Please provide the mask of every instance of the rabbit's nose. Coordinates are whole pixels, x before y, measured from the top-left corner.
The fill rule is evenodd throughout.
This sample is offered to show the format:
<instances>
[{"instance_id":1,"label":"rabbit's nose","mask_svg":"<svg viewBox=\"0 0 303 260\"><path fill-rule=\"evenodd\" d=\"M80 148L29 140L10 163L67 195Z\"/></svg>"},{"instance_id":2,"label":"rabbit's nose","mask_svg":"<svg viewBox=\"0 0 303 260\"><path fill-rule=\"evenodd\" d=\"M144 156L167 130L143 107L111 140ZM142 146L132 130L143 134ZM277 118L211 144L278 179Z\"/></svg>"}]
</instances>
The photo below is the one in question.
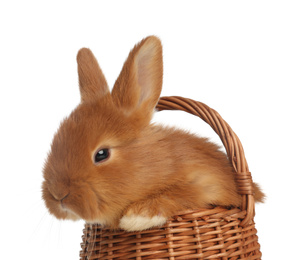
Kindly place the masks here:
<instances>
[{"instance_id":1,"label":"rabbit's nose","mask_svg":"<svg viewBox=\"0 0 303 260\"><path fill-rule=\"evenodd\" d=\"M69 195L70 191L69 184L69 180L64 179L53 181L45 181L46 187L52 196L52 197L58 201L62 201L63 200Z\"/></svg>"},{"instance_id":2,"label":"rabbit's nose","mask_svg":"<svg viewBox=\"0 0 303 260\"><path fill-rule=\"evenodd\" d=\"M57 200L62 202L62 201L68 197L69 193L69 191L67 191L64 193L60 192L56 193L50 191L51 195Z\"/></svg>"},{"instance_id":3,"label":"rabbit's nose","mask_svg":"<svg viewBox=\"0 0 303 260\"><path fill-rule=\"evenodd\" d=\"M55 189L50 188L52 187L48 187L48 189L50 193L53 197L55 199L62 202L63 200L67 198L70 193L69 190L61 188L62 189L58 189L58 187Z\"/></svg>"},{"instance_id":4,"label":"rabbit's nose","mask_svg":"<svg viewBox=\"0 0 303 260\"><path fill-rule=\"evenodd\" d=\"M67 207L66 204L66 200L64 203L64 200L68 197L70 193L69 193L63 197L60 201L61 201L61 204L62 208L66 208Z\"/></svg>"},{"instance_id":5,"label":"rabbit's nose","mask_svg":"<svg viewBox=\"0 0 303 260\"><path fill-rule=\"evenodd\" d=\"M70 193L68 192L67 194L63 196L64 195L60 196L63 198L59 199L57 200L60 200L62 202L64 202L62 201L68 197Z\"/></svg>"}]
</instances>

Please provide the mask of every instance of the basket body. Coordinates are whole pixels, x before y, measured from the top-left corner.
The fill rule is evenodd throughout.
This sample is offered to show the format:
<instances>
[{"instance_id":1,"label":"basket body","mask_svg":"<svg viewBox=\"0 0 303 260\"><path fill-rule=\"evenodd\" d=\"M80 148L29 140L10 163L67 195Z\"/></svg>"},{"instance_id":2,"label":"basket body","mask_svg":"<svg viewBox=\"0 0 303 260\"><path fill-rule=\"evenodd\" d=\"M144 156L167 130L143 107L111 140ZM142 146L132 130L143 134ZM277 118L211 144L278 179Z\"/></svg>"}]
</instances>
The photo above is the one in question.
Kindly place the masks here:
<instances>
[{"instance_id":1,"label":"basket body","mask_svg":"<svg viewBox=\"0 0 303 260\"><path fill-rule=\"evenodd\" d=\"M92 259L159 259L163 260L192 259L231 259L261 259L260 245L258 243L257 231L253 222L245 227L240 227L240 222L247 213L238 209L226 209L217 207L215 208L189 212L176 216L168 221L163 227L139 232L127 232L121 231L113 232L107 229L103 229L97 224L86 224L83 237L82 250L80 254L81 260Z\"/></svg>"},{"instance_id":2,"label":"basket body","mask_svg":"<svg viewBox=\"0 0 303 260\"><path fill-rule=\"evenodd\" d=\"M254 222L254 201L251 175L248 168L241 143L229 126L216 111L202 103L179 97L168 97L160 99L157 110L182 110L200 117L214 129L221 139L236 173L236 180L238 184L238 190L243 200L241 208L228 208L219 207L183 212L173 217L162 227L138 232L126 232L122 230L113 231L102 227L97 224L86 224L83 232L80 256L80 260L131 259L141 260L146 259L172 260L183 259L197 259L201 260L212 259L232 260L237 259L250 260L261 259L260 247Z\"/></svg>"}]
</instances>

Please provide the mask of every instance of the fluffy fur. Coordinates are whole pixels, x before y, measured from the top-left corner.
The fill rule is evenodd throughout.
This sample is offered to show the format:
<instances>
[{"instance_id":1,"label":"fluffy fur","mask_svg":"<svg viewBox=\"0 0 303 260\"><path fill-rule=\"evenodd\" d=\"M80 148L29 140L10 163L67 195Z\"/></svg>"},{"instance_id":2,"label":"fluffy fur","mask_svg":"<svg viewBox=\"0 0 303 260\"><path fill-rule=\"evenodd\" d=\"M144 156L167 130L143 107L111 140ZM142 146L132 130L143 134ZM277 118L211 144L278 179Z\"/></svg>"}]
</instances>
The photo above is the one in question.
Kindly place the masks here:
<instances>
[{"instance_id":1,"label":"fluffy fur","mask_svg":"<svg viewBox=\"0 0 303 260\"><path fill-rule=\"evenodd\" d=\"M152 36L141 41L130 53L117 80L111 94L98 63L89 49L81 49L77 57L81 102L71 115L62 122L58 131L55 135L44 169L44 181L42 186L43 198L50 213L61 219L83 219L88 222L99 223L114 229L119 227L129 231L142 230L163 224L167 218L185 209L195 209L212 205L231 206L240 206L242 198L238 194L234 177L235 173L226 156L217 146L204 139L180 130L149 124L161 92L162 84L162 47L158 38ZM110 149L110 158L97 164L93 161L95 153L102 148ZM261 201L264 195L255 184L256 201Z\"/></svg>"}]
</instances>

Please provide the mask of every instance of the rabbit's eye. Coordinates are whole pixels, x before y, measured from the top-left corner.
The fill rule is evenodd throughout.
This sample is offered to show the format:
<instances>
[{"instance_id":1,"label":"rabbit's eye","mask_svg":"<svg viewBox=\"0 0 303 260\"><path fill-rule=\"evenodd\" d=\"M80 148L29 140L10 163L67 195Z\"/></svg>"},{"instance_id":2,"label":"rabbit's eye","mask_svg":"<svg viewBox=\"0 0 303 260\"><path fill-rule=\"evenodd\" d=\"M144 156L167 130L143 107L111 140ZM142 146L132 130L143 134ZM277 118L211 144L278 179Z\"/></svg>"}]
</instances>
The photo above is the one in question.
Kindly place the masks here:
<instances>
[{"instance_id":1,"label":"rabbit's eye","mask_svg":"<svg viewBox=\"0 0 303 260\"><path fill-rule=\"evenodd\" d=\"M107 159L108 158L110 153L109 154L109 149L103 149L99 150L95 155L95 159L94 157L95 163L97 163Z\"/></svg>"}]
</instances>

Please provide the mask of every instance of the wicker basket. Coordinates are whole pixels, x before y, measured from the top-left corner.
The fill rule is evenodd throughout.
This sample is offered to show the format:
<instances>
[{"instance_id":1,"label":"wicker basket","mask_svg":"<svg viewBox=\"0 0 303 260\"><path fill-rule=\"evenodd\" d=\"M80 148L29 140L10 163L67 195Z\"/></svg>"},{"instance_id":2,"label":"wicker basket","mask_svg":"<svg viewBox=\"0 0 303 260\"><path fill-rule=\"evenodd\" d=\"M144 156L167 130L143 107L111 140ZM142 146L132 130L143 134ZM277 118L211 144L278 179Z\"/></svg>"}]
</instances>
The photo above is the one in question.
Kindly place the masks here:
<instances>
[{"instance_id":1,"label":"wicker basket","mask_svg":"<svg viewBox=\"0 0 303 260\"><path fill-rule=\"evenodd\" d=\"M252 180L244 154L242 146L237 136L217 112L202 103L179 97L162 97L157 106L157 110L181 110L198 116L211 126L221 139L234 168L237 173L236 177L239 193L243 197L242 208L229 208L215 207L211 209L202 209L197 211L183 212L173 217L162 227L139 232L112 231L108 229L103 229L97 224L85 224L82 247L80 254L80 260L113 259L157 259L161 260L194 259L204 260L209 259L220 259L224 260L243 259L250 260L261 259L260 247L253 219L255 202L253 197Z\"/></svg>"}]
</instances>

